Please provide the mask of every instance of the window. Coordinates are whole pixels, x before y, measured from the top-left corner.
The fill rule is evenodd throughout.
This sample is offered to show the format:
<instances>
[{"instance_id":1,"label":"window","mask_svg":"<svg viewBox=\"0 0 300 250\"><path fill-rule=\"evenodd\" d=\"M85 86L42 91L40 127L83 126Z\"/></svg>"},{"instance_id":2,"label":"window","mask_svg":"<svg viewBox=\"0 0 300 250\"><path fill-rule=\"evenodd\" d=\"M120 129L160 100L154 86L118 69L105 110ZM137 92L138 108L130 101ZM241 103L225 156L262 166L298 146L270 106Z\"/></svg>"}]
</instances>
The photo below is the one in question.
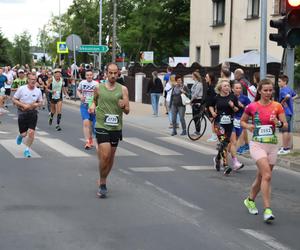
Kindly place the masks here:
<instances>
[{"instance_id":1,"label":"window","mask_svg":"<svg viewBox=\"0 0 300 250\"><path fill-rule=\"evenodd\" d=\"M273 0L273 15L280 15L281 7L280 5L281 1L282 0Z\"/></svg>"},{"instance_id":2,"label":"window","mask_svg":"<svg viewBox=\"0 0 300 250\"><path fill-rule=\"evenodd\" d=\"M198 46L196 48L195 62L196 62L200 64L201 52L201 48L202 47Z\"/></svg>"},{"instance_id":3,"label":"window","mask_svg":"<svg viewBox=\"0 0 300 250\"><path fill-rule=\"evenodd\" d=\"M213 26L225 25L225 0L213 0Z\"/></svg>"},{"instance_id":4,"label":"window","mask_svg":"<svg viewBox=\"0 0 300 250\"><path fill-rule=\"evenodd\" d=\"M211 66L215 66L219 64L219 56L220 52L220 48L217 44L217 46L213 46L209 47L211 48Z\"/></svg>"},{"instance_id":5,"label":"window","mask_svg":"<svg viewBox=\"0 0 300 250\"><path fill-rule=\"evenodd\" d=\"M248 0L247 18L248 19L252 19L257 18L259 17L260 5L260 0Z\"/></svg>"}]
</instances>

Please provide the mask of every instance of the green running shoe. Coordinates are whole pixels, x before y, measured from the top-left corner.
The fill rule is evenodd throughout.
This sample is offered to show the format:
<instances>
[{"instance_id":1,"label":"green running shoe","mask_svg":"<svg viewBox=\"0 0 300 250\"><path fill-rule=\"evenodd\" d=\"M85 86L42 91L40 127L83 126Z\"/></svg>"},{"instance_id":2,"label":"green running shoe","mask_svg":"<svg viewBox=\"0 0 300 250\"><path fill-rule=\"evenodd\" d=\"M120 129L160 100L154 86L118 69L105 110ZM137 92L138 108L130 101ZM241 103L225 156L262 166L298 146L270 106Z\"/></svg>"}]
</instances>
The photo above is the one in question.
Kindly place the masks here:
<instances>
[{"instance_id":1,"label":"green running shoe","mask_svg":"<svg viewBox=\"0 0 300 250\"><path fill-rule=\"evenodd\" d=\"M264 221L268 223L269 222L270 222L275 219L275 216L273 214L271 209L270 208L266 208L264 211Z\"/></svg>"},{"instance_id":2,"label":"green running shoe","mask_svg":"<svg viewBox=\"0 0 300 250\"><path fill-rule=\"evenodd\" d=\"M257 210L255 202L250 200L249 197L244 200L244 204L248 210L250 214L255 215L259 214L258 213L258 208Z\"/></svg>"}]
</instances>

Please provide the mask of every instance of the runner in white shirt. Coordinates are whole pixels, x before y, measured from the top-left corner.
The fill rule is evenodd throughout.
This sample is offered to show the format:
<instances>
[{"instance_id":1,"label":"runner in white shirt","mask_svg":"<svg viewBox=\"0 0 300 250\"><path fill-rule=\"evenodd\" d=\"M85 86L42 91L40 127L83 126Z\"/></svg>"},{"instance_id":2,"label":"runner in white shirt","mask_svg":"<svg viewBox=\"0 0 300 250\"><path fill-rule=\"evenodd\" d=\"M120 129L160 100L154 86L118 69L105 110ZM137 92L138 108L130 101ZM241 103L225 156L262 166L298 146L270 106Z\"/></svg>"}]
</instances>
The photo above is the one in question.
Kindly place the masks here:
<instances>
[{"instance_id":1,"label":"runner in white shirt","mask_svg":"<svg viewBox=\"0 0 300 250\"><path fill-rule=\"evenodd\" d=\"M36 82L36 77L33 73L28 73L27 84L18 88L18 89L14 95L13 100L14 104L18 107L18 118L19 134L16 139L17 145L21 144L24 137L28 136L28 137L25 143L26 147L24 154L25 157L31 157L30 148L34 140L35 129L37 124L38 116L38 112L36 109L42 105L42 94L40 90L35 86Z\"/></svg>"},{"instance_id":2,"label":"runner in white shirt","mask_svg":"<svg viewBox=\"0 0 300 250\"><path fill-rule=\"evenodd\" d=\"M93 100L94 95L94 91L98 83L97 82L93 80L93 74L92 70L86 70L86 80L82 80L79 84L78 88L77 89L77 94L81 101L80 109L81 115L83 122L83 131L86 142L85 147L87 150L93 147L93 142L92 135L94 130L95 122L95 114L93 113L89 113L88 111L91 104Z\"/></svg>"}]
</instances>

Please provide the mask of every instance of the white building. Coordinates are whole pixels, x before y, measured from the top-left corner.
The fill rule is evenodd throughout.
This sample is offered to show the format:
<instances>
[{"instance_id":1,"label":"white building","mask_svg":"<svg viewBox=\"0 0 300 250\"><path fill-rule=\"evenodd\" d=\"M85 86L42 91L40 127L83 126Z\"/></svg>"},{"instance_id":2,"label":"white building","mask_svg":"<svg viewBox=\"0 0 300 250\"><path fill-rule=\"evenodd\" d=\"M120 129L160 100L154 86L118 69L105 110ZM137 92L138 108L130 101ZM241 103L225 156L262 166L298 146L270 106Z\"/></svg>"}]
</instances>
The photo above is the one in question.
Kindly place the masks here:
<instances>
[{"instance_id":1,"label":"white building","mask_svg":"<svg viewBox=\"0 0 300 250\"><path fill-rule=\"evenodd\" d=\"M260 10L260 0L191 0L190 46L190 63L197 62L204 66L213 66L218 64L226 59L243 53L252 50L260 50L260 29L261 25ZM280 17L280 0L262 0L267 1L268 7L268 13L267 46L268 54L280 60L281 60L283 49L274 42L269 41L269 33L277 33L277 30L269 27L269 23L270 19L275 19Z\"/></svg>"}]
</instances>

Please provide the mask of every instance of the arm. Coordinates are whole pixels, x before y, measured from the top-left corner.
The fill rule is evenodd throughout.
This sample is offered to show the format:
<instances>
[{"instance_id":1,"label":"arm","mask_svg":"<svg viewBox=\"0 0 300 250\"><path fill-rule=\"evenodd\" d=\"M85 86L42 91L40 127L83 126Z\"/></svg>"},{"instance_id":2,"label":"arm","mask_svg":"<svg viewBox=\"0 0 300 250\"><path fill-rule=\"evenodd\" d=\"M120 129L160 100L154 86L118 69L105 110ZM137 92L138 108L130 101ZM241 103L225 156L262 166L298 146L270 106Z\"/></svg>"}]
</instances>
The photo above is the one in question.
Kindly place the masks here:
<instances>
[{"instance_id":1,"label":"arm","mask_svg":"<svg viewBox=\"0 0 300 250\"><path fill-rule=\"evenodd\" d=\"M248 124L249 116L249 115L244 112L241 118L240 122L241 126L245 129L247 129L252 132L253 132L254 128L254 125L252 124Z\"/></svg>"},{"instance_id":2,"label":"arm","mask_svg":"<svg viewBox=\"0 0 300 250\"><path fill-rule=\"evenodd\" d=\"M122 91L123 97L124 98L120 99L118 104L121 109L122 109L125 114L129 114L130 111L129 106L129 98L128 89L124 86L122 86Z\"/></svg>"},{"instance_id":3,"label":"arm","mask_svg":"<svg viewBox=\"0 0 300 250\"><path fill-rule=\"evenodd\" d=\"M96 88L94 90L94 94L93 101L88 110L89 113L95 113L96 106L98 105L99 92L99 88L97 85Z\"/></svg>"}]
</instances>

